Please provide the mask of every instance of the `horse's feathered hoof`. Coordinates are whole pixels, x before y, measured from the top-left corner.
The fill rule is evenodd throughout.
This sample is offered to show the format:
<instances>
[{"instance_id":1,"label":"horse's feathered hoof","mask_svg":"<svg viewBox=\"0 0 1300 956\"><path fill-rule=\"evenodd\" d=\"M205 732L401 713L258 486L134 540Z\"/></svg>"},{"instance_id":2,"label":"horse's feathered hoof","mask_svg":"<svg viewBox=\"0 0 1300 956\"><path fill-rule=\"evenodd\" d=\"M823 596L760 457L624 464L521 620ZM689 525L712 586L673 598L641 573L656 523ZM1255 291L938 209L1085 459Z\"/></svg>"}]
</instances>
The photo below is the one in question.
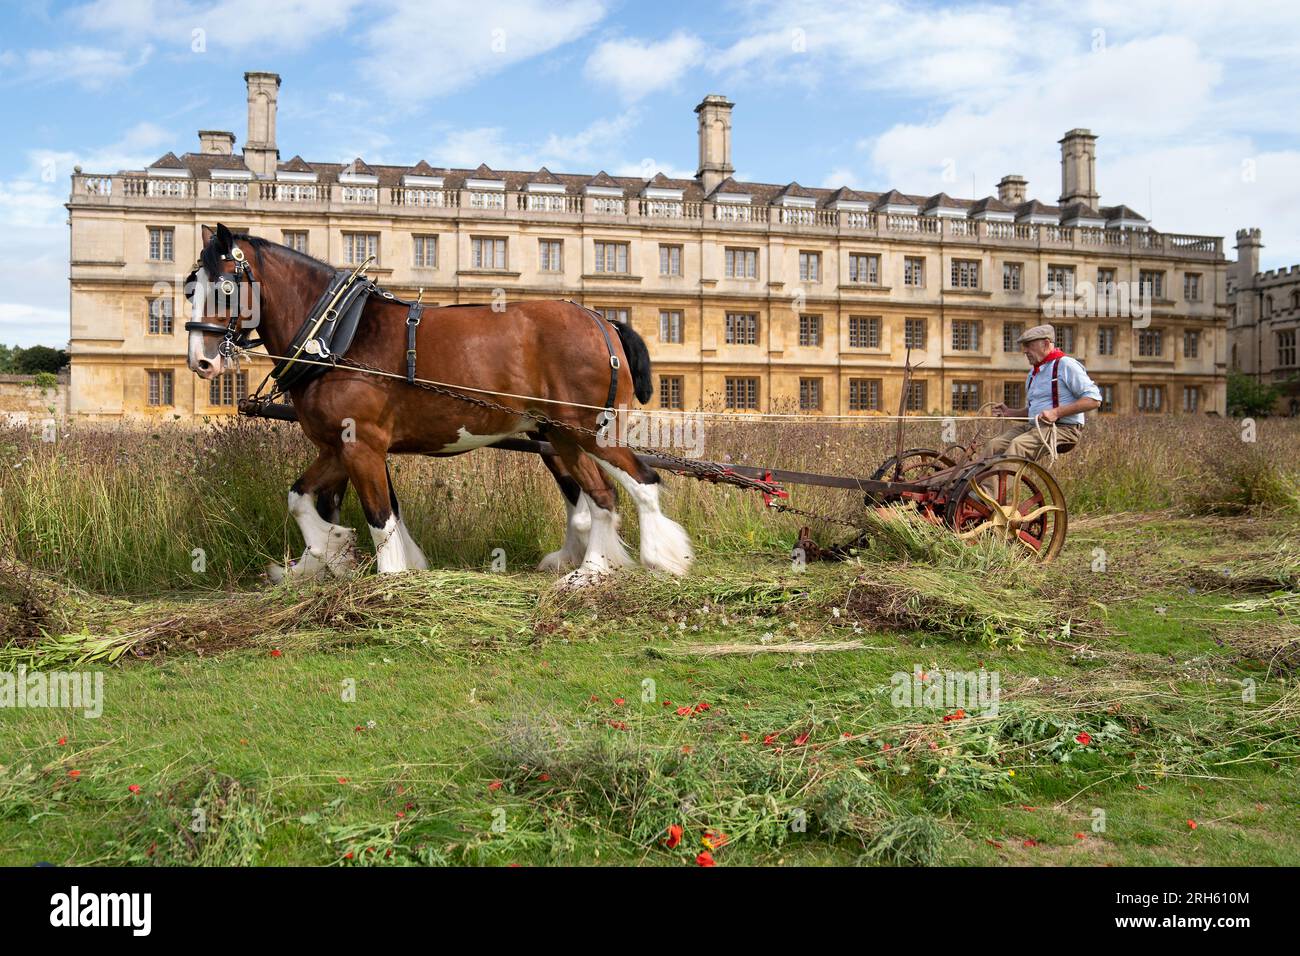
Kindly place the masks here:
<instances>
[{"instance_id":1,"label":"horse's feathered hoof","mask_svg":"<svg viewBox=\"0 0 1300 956\"><path fill-rule=\"evenodd\" d=\"M560 591L574 591L599 585L609 580L613 576L611 570L588 567L583 566L564 576L556 585L556 589Z\"/></svg>"}]
</instances>

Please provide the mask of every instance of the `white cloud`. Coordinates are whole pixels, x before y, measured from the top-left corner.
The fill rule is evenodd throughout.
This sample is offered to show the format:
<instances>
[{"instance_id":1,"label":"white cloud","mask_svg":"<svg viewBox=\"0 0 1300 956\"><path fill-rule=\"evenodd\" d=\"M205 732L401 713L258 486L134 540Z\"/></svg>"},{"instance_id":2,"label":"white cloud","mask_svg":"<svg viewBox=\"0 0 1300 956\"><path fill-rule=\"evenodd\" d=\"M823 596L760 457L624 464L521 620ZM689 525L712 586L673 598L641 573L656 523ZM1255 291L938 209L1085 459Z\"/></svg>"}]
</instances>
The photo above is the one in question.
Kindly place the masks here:
<instances>
[{"instance_id":1,"label":"white cloud","mask_svg":"<svg viewBox=\"0 0 1300 956\"><path fill-rule=\"evenodd\" d=\"M369 52L361 61L358 69L369 87L384 91L385 97L405 104L442 97L525 60L542 55L582 37L606 15L603 0L483 0L470 7L456 0L398 0L386 4L364 35Z\"/></svg>"},{"instance_id":2,"label":"white cloud","mask_svg":"<svg viewBox=\"0 0 1300 956\"><path fill-rule=\"evenodd\" d=\"M698 37L679 31L663 41L651 42L634 39L611 40L600 44L587 60L584 73L594 82L613 87L626 101L633 101L656 92L673 87L685 72L701 62L706 47Z\"/></svg>"},{"instance_id":3,"label":"white cloud","mask_svg":"<svg viewBox=\"0 0 1300 956\"><path fill-rule=\"evenodd\" d=\"M1102 204L1124 203L1151 216L1158 229L1225 236L1225 253L1231 257L1234 231L1245 224L1264 228L1266 264L1279 265L1300 260L1300 243L1289 220L1300 203L1300 162L1293 117L1300 35L1300 5L1273 0L1247 6L1228 0L1027 0L997 4L975 2L939 8L905 0L886 4L857 0L828 5L807 0L759 0L748 5L749 32L709 62L732 81L773 85L790 82L883 94L894 115L913 115L862 141L858 153L833 158L823 183L928 194L942 190L965 197L990 195L1002 174L1021 173L1030 180L1030 195L1054 203L1060 190L1059 139L1068 128L1087 127L1099 135L1097 175ZM1258 177L1252 182L1241 171L1251 161Z\"/></svg>"},{"instance_id":4,"label":"white cloud","mask_svg":"<svg viewBox=\"0 0 1300 956\"><path fill-rule=\"evenodd\" d=\"M0 302L0 344L27 347L38 344L61 348L66 346L69 336L69 317L66 308L62 309L35 306L19 303Z\"/></svg>"},{"instance_id":5,"label":"white cloud","mask_svg":"<svg viewBox=\"0 0 1300 956\"><path fill-rule=\"evenodd\" d=\"M623 146L639 118L635 109L612 117L598 119L575 133L551 133L539 142L512 141L502 127L482 127L451 130L434 146L428 158L436 165L475 169L482 162L494 169L532 171L544 166L558 173L595 173L597 168L610 166L610 156Z\"/></svg>"},{"instance_id":6,"label":"white cloud","mask_svg":"<svg viewBox=\"0 0 1300 956\"><path fill-rule=\"evenodd\" d=\"M0 55L0 76L5 82L25 86L72 82L90 90L98 90L113 82L123 80L149 61L154 49L148 45L142 46L133 58L122 51L77 45L54 49L37 48L21 52L7 51Z\"/></svg>"},{"instance_id":7,"label":"white cloud","mask_svg":"<svg viewBox=\"0 0 1300 956\"><path fill-rule=\"evenodd\" d=\"M186 0L94 0L68 12L67 19L75 27L123 37L152 39L166 45L168 53L306 48L315 39L342 30L355 9L361 6L360 0L222 0L215 2L190 2Z\"/></svg>"}]
</instances>

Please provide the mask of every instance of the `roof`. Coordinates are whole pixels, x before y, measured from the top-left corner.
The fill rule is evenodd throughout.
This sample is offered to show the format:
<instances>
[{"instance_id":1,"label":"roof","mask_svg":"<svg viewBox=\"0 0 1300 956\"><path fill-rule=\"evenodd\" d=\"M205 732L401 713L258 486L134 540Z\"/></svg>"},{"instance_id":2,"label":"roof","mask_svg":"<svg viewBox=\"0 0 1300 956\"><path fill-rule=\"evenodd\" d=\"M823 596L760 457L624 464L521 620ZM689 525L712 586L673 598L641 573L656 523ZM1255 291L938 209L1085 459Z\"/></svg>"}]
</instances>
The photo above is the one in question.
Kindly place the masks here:
<instances>
[{"instance_id":1,"label":"roof","mask_svg":"<svg viewBox=\"0 0 1300 956\"><path fill-rule=\"evenodd\" d=\"M1004 203L995 196L989 196L976 201L970 208L970 212L974 214L982 212L988 212L1013 213L1014 211L1012 207Z\"/></svg>"},{"instance_id":2,"label":"roof","mask_svg":"<svg viewBox=\"0 0 1300 956\"><path fill-rule=\"evenodd\" d=\"M174 153L170 151L149 166L149 168L180 169L186 169L188 168Z\"/></svg>"}]
</instances>

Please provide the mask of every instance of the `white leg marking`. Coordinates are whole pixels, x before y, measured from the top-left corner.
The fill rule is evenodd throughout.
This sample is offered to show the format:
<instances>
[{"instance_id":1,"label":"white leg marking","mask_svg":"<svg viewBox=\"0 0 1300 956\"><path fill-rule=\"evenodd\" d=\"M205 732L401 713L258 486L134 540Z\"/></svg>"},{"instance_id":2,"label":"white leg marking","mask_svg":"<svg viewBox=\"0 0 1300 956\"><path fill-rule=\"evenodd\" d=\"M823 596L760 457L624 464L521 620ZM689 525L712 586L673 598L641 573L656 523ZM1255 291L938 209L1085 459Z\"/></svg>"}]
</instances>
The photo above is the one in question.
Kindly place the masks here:
<instances>
[{"instance_id":1,"label":"white leg marking","mask_svg":"<svg viewBox=\"0 0 1300 956\"><path fill-rule=\"evenodd\" d=\"M599 466L624 488L635 501L638 511L640 534L640 554L642 563L647 567L680 575L685 575L694 556L688 535L680 525L662 513L659 502L660 484L643 484L612 464L598 459Z\"/></svg>"},{"instance_id":2,"label":"white leg marking","mask_svg":"<svg viewBox=\"0 0 1300 956\"><path fill-rule=\"evenodd\" d=\"M300 494L290 491L288 495L288 510L297 521L302 532L306 547L301 558L287 569L273 563L268 569L269 578L276 583L286 578L309 578L328 572L343 578L355 570L356 560L353 552L356 536L355 530L325 521L316 510L314 493Z\"/></svg>"},{"instance_id":3,"label":"white leg marking","mask_svg":"<svg viewBox=\"0 0 1300 956\"><path fill-rule=\"evenodd\" d=\"M376 549L377 567L379 573L396 573L408 570L405 552L399 530L400 526L396 516L390 515L382 528L370 527Z\"/></svg>"},{"instance_id":4,"label":"white leg marking","mask_svg":"<svg viewBox=\"0 0 1300 956\"><path fill-rule=\"evenodd\" d=\"M580 563L585 556L592 519L590 509L596 507L585 492L581 492L577 504L571 504L565 499L567 519L564 543L560 549L545 556L539 564L538 571L556 571L573 567Z\"/></svg>"},{"instance_id":5,"label":"white leg marking","mask_svg":"<svg viewBox=\"0 0 1300 956\"><path fill-rule=\"evenodd\" d=\"M604 509L588 498L588 508L591 522L586 551L581 565L562 580L561 586L565 588L581 587L596 583L617 568L629 566L634 563L627 553L626 548L618 533L619 517L615 512Z\"/></svg>"},{"instance_id":6,"label":"white leg marking","mask_svg":"<svg viewBox=\"0 0 1300 956\"><path fill-rule=\"evenodd\" d=\"M403 519L398 520L398 533L400 537L405 557L407 568L414 570L427 570L429 566L427 559L422 550L414 541Z\"/></svg>"}]
</instances>

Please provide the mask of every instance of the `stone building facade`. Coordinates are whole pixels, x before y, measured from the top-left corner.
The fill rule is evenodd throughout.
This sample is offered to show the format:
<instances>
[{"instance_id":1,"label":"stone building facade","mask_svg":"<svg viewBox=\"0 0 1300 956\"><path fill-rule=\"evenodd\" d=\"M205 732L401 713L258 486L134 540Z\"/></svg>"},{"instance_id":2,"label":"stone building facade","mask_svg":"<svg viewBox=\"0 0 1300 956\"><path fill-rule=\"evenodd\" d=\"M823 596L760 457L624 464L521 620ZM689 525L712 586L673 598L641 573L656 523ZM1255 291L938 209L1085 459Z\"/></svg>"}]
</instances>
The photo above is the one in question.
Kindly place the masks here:
<instances>
[{"instance_id":1,"label":"stone building facade","mask_svg":"<svg viewBox=\"0 0 1300 956\"><path fill-rule=\"evenodd\" d=\"M1278 387L1280 393L1276 410L1279 414L1300 415L1300 363L1297 352L1300 335L1300 265L1268 271L1259 271L1260 250L1264 246L1259 228L1239 229L1236 234L1237 260L1228 265L1228 304L1229 368L1249 375L1262 383Z\"/></svg>"},{"instance_id":2,"label":"stone building facade","mask_svg":"<svg viewBox=\"0 0 1300 956\"><path fill-rule=\"evenodd\" d=\"M71 414L103 419L127 416L198 417L231 413L238 395L265 372L265 359L245 368L245 378L203 383L185 369L185 307L179 284L199 252L200 226L218 223L296 247L340 267L377 255L371 275L393 292L441 304L568 297L637 327L655 359L656 405L849 415L897 412L906 348L920 367L905 406L917 412L973 412L986 402L1022 403L1025 363L1014 341L1020 330L1051 317L1062 328L1060 345L1083 360L1105 392L1105 412L1222 413L1227 356L1225 262L1220 237L1163 234L1126 205L1099 205L1094 134L1072 129L1062 140L1062 191L1056 204L1031 199L1022 176L1005 176L992 196L973 199L736 181L731 154L732 102L713 94L698 105L699 168L692 179L476 169L312 162L282 155L275 138L279 75L248 73L248 139L239 153L232 132L200 130L198 152L165 155L145 170L73 173L71 197ZM1120 309L1130 287L1150 308L1139 321Z\"/></svg>"}]
</instances>

